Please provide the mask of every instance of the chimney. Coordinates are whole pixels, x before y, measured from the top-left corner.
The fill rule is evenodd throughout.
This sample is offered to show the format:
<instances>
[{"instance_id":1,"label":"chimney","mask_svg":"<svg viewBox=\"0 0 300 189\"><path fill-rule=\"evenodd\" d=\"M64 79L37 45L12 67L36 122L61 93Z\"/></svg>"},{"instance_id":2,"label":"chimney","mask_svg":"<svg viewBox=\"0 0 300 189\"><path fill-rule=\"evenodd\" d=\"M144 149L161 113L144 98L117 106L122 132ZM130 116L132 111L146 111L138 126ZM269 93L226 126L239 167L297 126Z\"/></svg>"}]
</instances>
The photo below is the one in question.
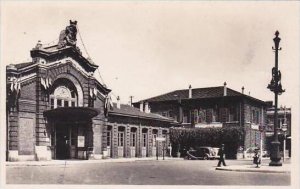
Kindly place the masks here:
<instances>
[{"instance_id":1,"label":"chimney","mask_svg":"<svg viewBox=\"0 0 300 189\"><path fill-rule=\"evenodd\" d=\"M121 107L119 106L121 106L120 102L120 98L121 97L117 96L117 108L120 109Z\"/></svg>"},{"instance_id":2,"label":"chimney","mask_svg":"<svg viewBox=\"0 0 300 189\"><path fill-rule=\"evenodd\" d=\"M227 96L227 85L226 87L227 83L225 81L224 84L224 94L222 95Z\"/></svg>"},{"instance_id":3,"label":"chimney","mask_svg":"<svg viewBox=\"0 0 300 189\"><path fill-rule=\"evenodd\" d=\"M143 112L143 102L141 100L140 105L140 111Z\"/></svg>"},{"instance_id":4,"label":"chimney","mask_svg":"<svg viewBox=\"0 0 300 189\"><path fill-rule=\"evenodd\" d=\"M145 102L145 113L150 113L149 103L147 102Z\"/></svg>"},{"instance_id":5,"label":"chimney","mask_svg":"<svg viewBox=\"0 0 300 189\"><path fill-rule=\"evenodd\" d=\"M243 85L242 90L242 94L244 94L244 89L245 89Z\"/></svg>"},{"instance_id":6,"label":"chimney","mask_svg":"<svg viewBox=\"0 0 300 189\"><path fill-rule=\"evenodd\" d=\"M193 86L189 85L189 94L188 98L192 98L192 87Z\"/></svg>"},{"instance_id":7,"label":"chimney","mask_svg":"<svg viewBox=\"0 0 300 189\"><path fill-rule=\"evenodd\" d=\"M250 95L250 90L249 92L249 97Z\"/></svg>"}]
</instances>

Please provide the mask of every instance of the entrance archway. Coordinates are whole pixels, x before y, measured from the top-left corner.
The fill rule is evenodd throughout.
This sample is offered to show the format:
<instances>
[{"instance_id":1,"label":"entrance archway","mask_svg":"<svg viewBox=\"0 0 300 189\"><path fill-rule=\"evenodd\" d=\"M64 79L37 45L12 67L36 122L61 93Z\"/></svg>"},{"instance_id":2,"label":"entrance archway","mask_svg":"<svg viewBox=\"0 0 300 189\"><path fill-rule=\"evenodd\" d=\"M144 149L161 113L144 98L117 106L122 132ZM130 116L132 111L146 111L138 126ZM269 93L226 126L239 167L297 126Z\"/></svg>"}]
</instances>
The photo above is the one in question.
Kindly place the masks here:
<instances>
[{"instance_id":1,"label":"entrance archway","mask_svg":"<svg viewBox=\"0 0 300 189\"><path fill-rule=\"evenodd\" d=\"M44 116L47 120L52 131L51 136L51 147L53 156L51 157L54 159L87 159L89 151L93 150L93 135L90 131L92 130L92 118L98 115L99 113L95 108L85 107L61 107L55 109L49 110L44 112Z\"/></svg>"}]
</instances>

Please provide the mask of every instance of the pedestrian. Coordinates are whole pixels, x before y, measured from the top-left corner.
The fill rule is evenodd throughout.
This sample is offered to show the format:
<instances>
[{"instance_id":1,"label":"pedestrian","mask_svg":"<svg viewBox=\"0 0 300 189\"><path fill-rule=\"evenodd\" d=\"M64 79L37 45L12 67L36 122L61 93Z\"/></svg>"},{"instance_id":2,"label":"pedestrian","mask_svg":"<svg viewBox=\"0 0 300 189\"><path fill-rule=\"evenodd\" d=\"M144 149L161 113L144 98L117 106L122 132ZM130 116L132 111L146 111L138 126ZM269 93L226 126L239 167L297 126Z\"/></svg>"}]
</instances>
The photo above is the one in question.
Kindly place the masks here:
<instances>
[{"instance_id":1,"label":"pedestrian","mask_svg":"<svg viewBox=\"0 0 300 189\"><path fill-rule=\"evenodd\" d=\"M220 149L219 150L218 155L220 156L219 161L217 166L220 167L221 167L221 163L223 163L223 166L227 166L226 165L224 158L224 144L222 144Z\"/></svg>"},{"instance_id":2,"label":"pedestrian","mask_svg":"<svg viewBox=\"0 0 300 189\"><path fill-rule=\"evenodd\" d=\"M169 152L169 156L172 157L172 147L170 143L168 147Z\"/></svg>"},{"instance_id":3,"label":"pedestrian","mask_svg":"<svg viewBox=\"0 0 300 189\"><path fill-rule=\"evenodd\" d=\"M256 168L259 168L259 164L261 163L259 152L258 154L259 149L256 148L254 152L253 163L256 164Z\"/></svg>"}]
</instances>

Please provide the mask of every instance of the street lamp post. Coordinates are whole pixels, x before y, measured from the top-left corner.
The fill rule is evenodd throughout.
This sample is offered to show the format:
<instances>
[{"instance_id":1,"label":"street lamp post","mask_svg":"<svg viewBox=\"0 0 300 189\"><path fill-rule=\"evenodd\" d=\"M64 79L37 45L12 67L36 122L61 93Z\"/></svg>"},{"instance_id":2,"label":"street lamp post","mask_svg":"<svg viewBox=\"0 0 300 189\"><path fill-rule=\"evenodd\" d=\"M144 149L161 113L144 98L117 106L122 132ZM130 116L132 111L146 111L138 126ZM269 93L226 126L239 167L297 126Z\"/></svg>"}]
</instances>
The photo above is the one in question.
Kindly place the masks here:
<instances>
[{"instance_id":1,"label":"street lamp post","mask_svg":"<svg viewBox=\"0 0 300 189\"><path fill-rule=\"evenodd\" d=\"M278 37L279 33L277 30L274 35L276 36L273 40L275 45L275 49L273 46L272 49L275 50L275 67L272 68L272 79L270 83L267 88L274 92L275 97L274 118L274 139L271 143L272 147L270 159L271 159L271 161L268 166L282 166L282 164L280 161L281 158L280 155L279 147L280 143L278 140L278 129L279 131L278 124L278 112L277 108L278 104L278 95L279 95L286 91L282 89L281 80L281 73L278 69L278 51L282 49L278 47L281 39Z\"/></svg>"}]
</instances>

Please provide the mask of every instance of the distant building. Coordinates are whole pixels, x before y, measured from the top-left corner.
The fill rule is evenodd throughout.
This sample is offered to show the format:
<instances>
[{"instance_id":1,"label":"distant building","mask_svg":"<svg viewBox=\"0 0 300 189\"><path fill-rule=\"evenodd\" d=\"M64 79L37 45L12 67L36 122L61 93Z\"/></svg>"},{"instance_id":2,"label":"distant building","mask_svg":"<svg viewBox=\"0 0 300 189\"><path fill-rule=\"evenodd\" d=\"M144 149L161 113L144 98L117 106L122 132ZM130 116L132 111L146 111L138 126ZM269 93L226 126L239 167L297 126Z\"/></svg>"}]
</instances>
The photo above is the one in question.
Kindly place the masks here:
<instances>
[{"instance_id":1,"label":"distant building","mask_svg":"<svg viewBox=\"0 0 300 189\"><path fill-rule=\"evenodd\" d=\"M282 151L283 151L283 147L284 133L283 128L286 127L286 132L285 130L286 138L286 149L284 150L288 150L289 154L290 157L291 155L291 115L291 108L282 107L282 106L278 108L278 116L279 136L279 141L281 142L280 149ZM265 130L266 131L267 141L267 147L270 151L271 145L272 144L270 144L273 139L274 129L274 107L272 107L272 103L269 108L267 110L267 122Z\"/></svg>"},{"instance_id":2,"label":"distant building","mask_svg":"<svg viewBox=\"0 0 300 189\"><path fill-rule=\"evenodd\" d=\"M224 127L228 127L231 126L244 128L245 132L244 142L241 147L244 149L260 145L260 133L259 128L266 127L266 114L267 104L263 101L245 94L243 92L238 92L227 87L225 82L224 86L192 89L191 85L188 89L178 90L144 100L134 103L135 107L143 106L143 103L150 108L152 113L156 113L167 117L172 118L180 123L182 123L183 127L190 128ZM263 140L265 140L265 136L263 134Z\"/></svg>"},{"instance_id":3,"label":"distant building","mask_svg":"<svg viewBox=\"0 0 300 189\"><path fill-rule=\"evenodd\" d=\"M98 159L112 157L148 157L162 154L163 144L168 145L168 139L164 142L159 142L156 150L156 137L168 137L169 128L177 124L173 120L147 112L141 112L134 107L119 105L109 108L109 94L111 90L95 79L94 73L98 66L89 59L84 57L76 44L77 22L71 22L60 34L58 45L44 46L40 41L30 52L32 58L31 62L12 64L6 67L7 82L6 111L7 109L6 142L7 161L38 160L63 159Z\"/></svg>"}]
</instances>

